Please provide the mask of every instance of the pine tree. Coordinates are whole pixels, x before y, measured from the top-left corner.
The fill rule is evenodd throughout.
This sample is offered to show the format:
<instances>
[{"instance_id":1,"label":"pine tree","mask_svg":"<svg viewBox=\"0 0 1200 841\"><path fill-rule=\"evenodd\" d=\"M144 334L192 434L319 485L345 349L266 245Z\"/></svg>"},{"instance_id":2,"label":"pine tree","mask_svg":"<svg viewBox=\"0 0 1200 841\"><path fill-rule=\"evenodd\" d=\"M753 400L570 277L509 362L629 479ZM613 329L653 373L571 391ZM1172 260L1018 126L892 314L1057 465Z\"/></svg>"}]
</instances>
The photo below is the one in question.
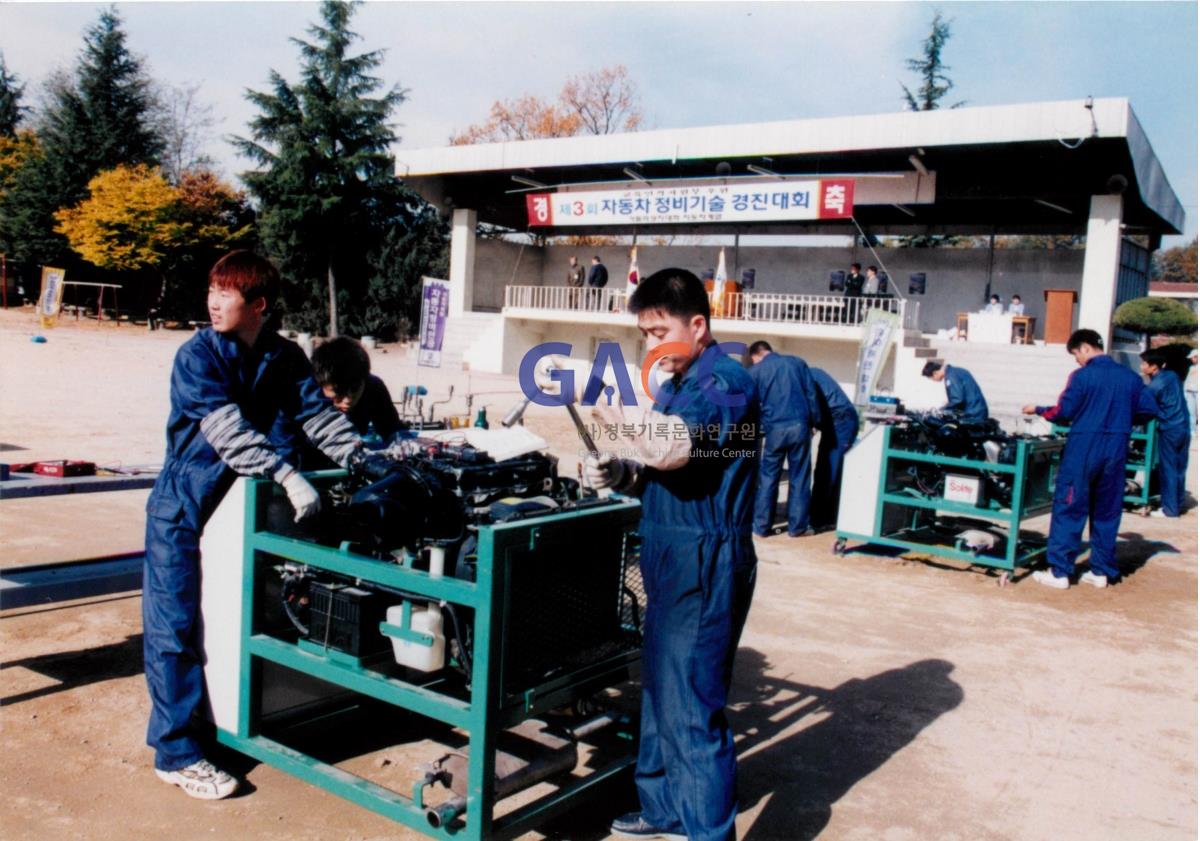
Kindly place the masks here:
<instances>
[{"instance_id":1,"label":"pine tree","mask_svg":"<svg viewBox=\"0 0 1200 841\"><path fill-rule=\"evenodd\" d=\"M922 82L915 95L909 88L901 83L905 99L911 111L925 111L934 110L940 107L940 102L953 87L953 83L946 73L950 68L942 62L942 53L951 35L950 22L944 21L939 12L934 15L929 34L922 44L922 57L907 60L906 65L910 71L919 74ZM966 102L959 102L949 107L958 108Z\"/></svg>"},{"instance_id":2,"label":"pine tree","mask_svg":"<svg viewBox=\"0 0 1200 841\"><path fill-rule=\"evenodd\" d=\"M41 154L32 158L14 175L12 187L0 201L0 246L29 264L64 264L73 261L65 237L55 232L54 212L86 199L88 182L99 172L122 165L157 164L163 145L151 120L154 103L149 91L149 80L138 59L127 50L119 16L114 9L107 9L84 35L84 46L73 73L53 76L47 84L48 105L37 128Z\"/></svg>"},{"instance_id":3,"label":"pine tree","mask_svg":"<svg viewBox=\"0 0 1200 841\"><path fill-rule=\"evenodd\" d=\"M355 5L327 0L320 5L320 23L307 29L312 41L291 39L300 49L302 69L299 83L292 84L272 70L270 92L249 91L246 96L261 112L250 123L252 139L234 138L238 149L261 167L241 176L260 204L259 234L269 254L278 262L285 280L284 300L290 325L313 330L324 320L332 337L342 328L393 333L395 328L378 330L366 302L387 290L370 288L379 281L379 261L390 231L409 232L420 210L420 201L396 180L390 146L397 139L388 121L393 109L403 102L407 92L397 86L384 89L384 82L371 74L382 62L381 50L351 56L349 48L358 36L347 28Z\"/></svg>"},{"instance_id":4,"label":"pine tree","mask_svg":"<svg viewBox=\"0 0 1200 841\"><path fill-rule=\"evenodd\" d=\"M17 128L21 121L26 110L20 103L24 90L24 86L18 83L18 78L9 72L2 53L0 53L0 138L6 137L11 138L15 136Z\"/></svg>"}]
</instances>

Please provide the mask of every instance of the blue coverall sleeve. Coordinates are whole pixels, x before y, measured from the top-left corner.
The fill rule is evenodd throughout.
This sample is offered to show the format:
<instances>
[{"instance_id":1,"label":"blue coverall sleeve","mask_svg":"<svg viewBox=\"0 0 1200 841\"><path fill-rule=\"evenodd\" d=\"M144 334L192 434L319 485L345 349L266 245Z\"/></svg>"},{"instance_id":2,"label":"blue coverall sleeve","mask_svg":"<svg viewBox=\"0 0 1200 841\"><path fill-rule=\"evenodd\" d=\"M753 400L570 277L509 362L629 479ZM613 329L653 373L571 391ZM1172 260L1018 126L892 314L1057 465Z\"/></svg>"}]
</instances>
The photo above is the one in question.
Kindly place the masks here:
<instances>
[{"instance_id":1,"label":"blue coverall sleeve","mask_svg":"<svg viewBox=\"0 0 1200 841\"><path fill-rule=\"evenodd\" d=\"M800 373L800 377L808 410L809 423L814 428L822 421L822 404L817 392L817 387L809 367L805 361L797 357L792 357L793 361Z\"/></svg>"},{"instance_id":2,"label":"blue coverall sleeve","mask_svg":"<svg viewBox=\"0 0 1200 841\"><path fill-rule=\"evenodd\" d=\"M172 374L172 399L184 416L199 422L201 433L222 460L232 469L242 475L273 476L286 465L271 447L266 436L258 431L245 419L233 397L229 372L213 352L199 343L184 345L177 355Z\"/></svg>"},{"instance_id":3,"label":"blue coverall sleeve","mask_svg":"<svg viewBox=\"0 0 1200 841\"><path fill-rule=\"evenodd\" d=\"M1145 423L1157 417L1159 413L1159 404L1150 388L1144 386L1137 390L1134 403L1133 418L1136 423Z\"/></svg>"},{"instance_id":4,"label":"blue coverall sleeve","mask_svg":"<svg viewBox=\"0 0 1200 841\"><path fill-rule=\"evenodd\" d=\"M956 375L952 372L948 372L945 378L946 389L948 398L944 410L956 412L965 410L966 406L965 390L962 383Z\"/></svg>"},{"instance_id":5,"label":"blue coverall sleeve","mask_svg":"<svg viewBox=\"0 0 1200 841\"><path fill-rule=\"evenodd\" d=\"M1058 422L1069 422L1073 420L1081 407L1084 394L1084 387L1080 376L1082 369L1077 369L1070 374L1067 385L1060 396L1057 404L1052 407L1037 407L1037 413L1047 420Z\"/></svg>"}]
</instances>

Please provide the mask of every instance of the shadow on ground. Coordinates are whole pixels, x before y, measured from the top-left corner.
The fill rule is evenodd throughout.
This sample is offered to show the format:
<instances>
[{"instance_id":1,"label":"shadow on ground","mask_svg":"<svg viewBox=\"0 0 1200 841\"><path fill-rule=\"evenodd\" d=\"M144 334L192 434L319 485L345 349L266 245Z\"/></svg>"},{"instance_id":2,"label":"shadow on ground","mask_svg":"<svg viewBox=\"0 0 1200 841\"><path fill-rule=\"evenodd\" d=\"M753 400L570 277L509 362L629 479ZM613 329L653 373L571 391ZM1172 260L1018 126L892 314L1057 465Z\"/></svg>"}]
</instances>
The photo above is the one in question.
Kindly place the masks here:
<instances>
[{"instance_id":1,"label":"shadow on ground","mask_svg":"<svg viewBox=\"0 0 1200 841\"><path fill-rule=\"evenodd\" d=\"M55 684L0 698L0 704L10 705L98 682L141 674L143 670L143 636L137 633L121 642L94 648L37 656L0 663L0 669L22 667L55 680Z\"/></svg>"},{"instance_id":2,"label":"shadow on ground","mask_svg":"<svg viewBox=\"0 0 1200 841\"><path fill-rule=\"evenodd\" d=\"M737 657L731 722L739 740L739 793L743 810L763 804L759 814L744 836L745 841L799 841L816 837L828 823L834 803L918 737L922 730L963 701L963 688L950 678L954 665L944 660L921 660L862 679L852 679L828 690L769 675L766 657L753 649L742 649ZM780 737L799 725L804 729Z\"/></svg>"},{"instance_id":3,"label":"shadow on ground","mask_svg":"<svg viewBox=\"0 0 1200 841\"><path fill-rule=\"evenodd\" d=\"M944 660L921 660L862 679L853 679L829 689L771 675L767 658L755 649L742 648L737 657L729 718L739 743L739 798L743 810L762 808L744 837L748 841L799 841L816 837L829 822L834 803L918 737L922 730L963 701L963 689L950 678L954 665ZM57 683L0 699L3 704L20 703L68 689L142 673L142 636L138 634L113 645L5 662L0 668L22 667L54 679ZM621 775L606 786L602 795L580 804L542 830L551 838L590 841L607 838L611 819L638 806L630 775ZM374 719L376 725L351 728L360 738L306 746L325 761L334 762L383 746L432 735L413 717L396 717L368 702L356 712ZM219 749L213 755L241 776L258 763ZM440 737L453 741L453 733L439 732Z\"/></svg>"}]
</instances>

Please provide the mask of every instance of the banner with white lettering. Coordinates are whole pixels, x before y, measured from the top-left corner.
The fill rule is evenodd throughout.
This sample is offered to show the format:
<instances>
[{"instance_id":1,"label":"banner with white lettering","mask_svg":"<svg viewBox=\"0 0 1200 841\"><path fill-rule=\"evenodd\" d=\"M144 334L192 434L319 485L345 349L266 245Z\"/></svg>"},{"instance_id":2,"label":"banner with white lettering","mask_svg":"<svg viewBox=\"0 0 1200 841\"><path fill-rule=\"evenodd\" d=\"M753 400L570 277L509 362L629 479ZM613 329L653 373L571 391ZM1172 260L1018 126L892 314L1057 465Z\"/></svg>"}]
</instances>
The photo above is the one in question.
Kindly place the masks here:
<instances>
[{"instance_id":1,"label":"banner with white lettering","mask_svg":"<svg viewBox=\"0 0 1200 841\"><path fill-rule=\"evenodd\" d=\"M417 365L429 367L440 367L442 347L449 304L450 289L448 281L435 278L423 277L423 286L420 329L420 346Z\"/></svg>"},{"instance_id":2,"label":"banner with white lettering","mask_svg":"<svg viewBox=\"0 0 1200 841\"><path fill-rule=\"evenodd\" d=\"M889 351L893 334L899 325L899 315L879 309L870 309L863 324L863 334L860 345L858 361L854 402L857 406L864 406L877 384Z\"/></svg>"},{"instance_id":3,"label":"banner with white lettering","mask_svg":"<svg viewBox=\"0 0 1200 841\"><path fill-rule=\"evenodd\" d=\"M854 179L823 179L739 185L699 185L553 193L531 193L526 195L529 227L553 227L628 224L718 223L793 220L848 219L853 215Z\"/></svg>"}]
</instances>

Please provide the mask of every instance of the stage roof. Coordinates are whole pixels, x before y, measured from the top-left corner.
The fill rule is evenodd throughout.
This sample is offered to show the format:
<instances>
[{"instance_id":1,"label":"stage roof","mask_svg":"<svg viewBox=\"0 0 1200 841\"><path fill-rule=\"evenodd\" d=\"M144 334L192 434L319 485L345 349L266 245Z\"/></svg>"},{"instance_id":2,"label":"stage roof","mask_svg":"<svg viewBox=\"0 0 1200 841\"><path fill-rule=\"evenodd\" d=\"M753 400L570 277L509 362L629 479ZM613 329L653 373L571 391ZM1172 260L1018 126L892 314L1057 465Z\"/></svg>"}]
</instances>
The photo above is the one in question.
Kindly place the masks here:
<instances>
[{"instance_id":1,"label":"stage roof","mask_svg":"<svg viewBox=\"0 0 1200 841\"><path fill-rule=\"evenodd\" d=\"M1185 213L1127 99L1112 98L1036 103L719 126L406 150L397 153L397 176L442 209L467 208L478 211L480 222L526 230L525 192L591 189L642 189L686 183L771 184L783 177L857 177L855 218L870 234L1084 233L1092 195L1123 192L1125 233L1157 236L1182 232ZM590 229L594 233L632 233L854 234L851 221L613 226ZM567 227L537 230L547 234L580 234L588 231ZM769 171L770 175L754 174L747 166Z\"/></svg>"}]
</instances>

